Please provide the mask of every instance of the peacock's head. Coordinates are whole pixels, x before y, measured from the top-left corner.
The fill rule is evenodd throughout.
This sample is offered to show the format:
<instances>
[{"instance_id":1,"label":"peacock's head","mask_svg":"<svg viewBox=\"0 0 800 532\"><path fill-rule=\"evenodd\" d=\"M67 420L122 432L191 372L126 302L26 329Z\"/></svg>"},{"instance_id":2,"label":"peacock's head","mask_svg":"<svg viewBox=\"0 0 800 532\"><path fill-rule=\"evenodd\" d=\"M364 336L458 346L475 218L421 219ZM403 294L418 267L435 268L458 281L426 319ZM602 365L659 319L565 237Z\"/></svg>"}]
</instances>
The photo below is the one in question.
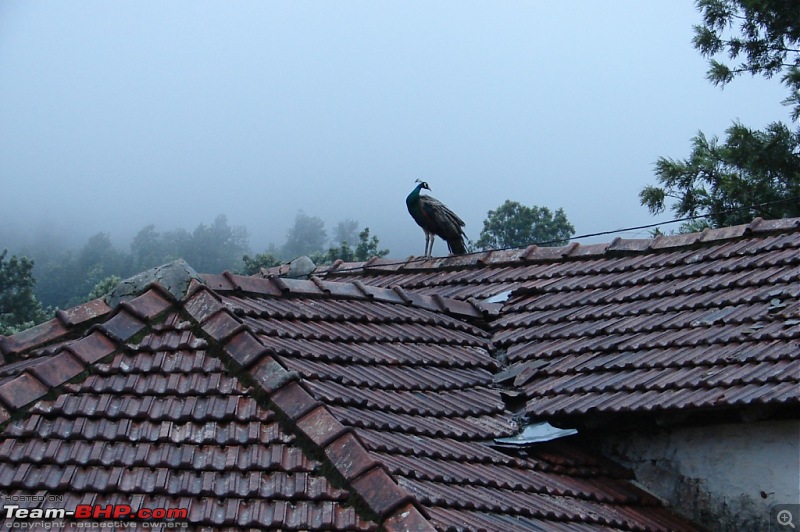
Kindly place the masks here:
<instances>
[{"instance_id":1,"label":"peacock's head","mask_svg":"<svg viewBox=\"0 0 800 532\"><path fill-rule=\"evenodd\" d=\"M428 182L421 181L420 179L416 179L415 183L419 183L419 188L423 188L429 190L431 189L427 183Z\"/></svg>"}]
</instances>

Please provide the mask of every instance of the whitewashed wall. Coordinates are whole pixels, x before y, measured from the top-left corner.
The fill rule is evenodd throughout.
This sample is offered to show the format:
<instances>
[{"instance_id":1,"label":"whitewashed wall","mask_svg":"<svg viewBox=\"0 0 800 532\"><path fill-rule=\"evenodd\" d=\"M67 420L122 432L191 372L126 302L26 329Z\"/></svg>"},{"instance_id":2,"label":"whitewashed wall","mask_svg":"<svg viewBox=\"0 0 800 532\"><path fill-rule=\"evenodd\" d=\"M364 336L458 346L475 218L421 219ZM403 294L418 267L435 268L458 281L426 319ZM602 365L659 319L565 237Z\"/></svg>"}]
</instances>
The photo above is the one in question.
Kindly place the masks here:
<instances>
[{"instance_id":1,"label":"whitewashed wall","mask_svg":"<svg viewBox=\"0 0 800 532\"><path fill-rule=\"evenodd\" d=\"M800 503L800 419L685 428L649 433L628 433L603 437L599 443L602 451L609 457L634 471L638 482L651 492L666 500L677 511L712 530L768 530L770 509L774 504Z\"/></svg>"}]
</instances>

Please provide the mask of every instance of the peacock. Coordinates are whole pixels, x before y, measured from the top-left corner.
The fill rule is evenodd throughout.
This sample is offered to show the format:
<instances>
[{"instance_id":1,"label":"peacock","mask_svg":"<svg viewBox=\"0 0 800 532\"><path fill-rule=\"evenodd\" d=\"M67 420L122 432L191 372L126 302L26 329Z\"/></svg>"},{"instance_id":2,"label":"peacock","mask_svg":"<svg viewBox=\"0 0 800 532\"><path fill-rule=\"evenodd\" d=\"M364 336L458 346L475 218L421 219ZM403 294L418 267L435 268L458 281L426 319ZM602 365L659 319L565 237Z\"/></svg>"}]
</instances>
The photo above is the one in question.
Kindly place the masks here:
<instances>
[{"instance_id":1,"label":"peacock","mask_svg":"<svg viewBox=\"0 0 800 532\"><path fill-rule=\"evenodd\" d=\"M430 196L420 194L421 189L431 190L427 183L417 179L418 184L406 199L408 211L416 222L424 231L426 240L424 256L431 256L435 236L438 236L447 242L448 248L451 254L463 254L467 252L464 240L465 233L462 228L466 225L463 220L441 202Z\"/></svg>"}]
</instances>

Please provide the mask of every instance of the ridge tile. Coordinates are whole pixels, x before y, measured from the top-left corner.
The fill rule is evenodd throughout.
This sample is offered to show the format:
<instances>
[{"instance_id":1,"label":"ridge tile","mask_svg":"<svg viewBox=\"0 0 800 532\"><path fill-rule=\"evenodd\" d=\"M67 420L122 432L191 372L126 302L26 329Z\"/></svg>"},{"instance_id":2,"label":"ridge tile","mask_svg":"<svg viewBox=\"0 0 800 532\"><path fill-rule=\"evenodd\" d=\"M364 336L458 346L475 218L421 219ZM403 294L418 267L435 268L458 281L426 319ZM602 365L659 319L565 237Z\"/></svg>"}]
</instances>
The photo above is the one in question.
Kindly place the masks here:
<instances>
[{"instance_id":1,"label":"ridge tile","mask_svg":"<svg viewBox=\"0 0 800 532\"><path fill-rule=\"evenodd\" d=\"M0 401L12 410L17 410L44 396L49 391L48 387L26 371L0 386Z\"/></svg>"},{"instance_id":2,"label":"ridge tile","mask_svg":"<svg viewBox=\"0 0 800 532\"><path fill-rule=\"evenodd\" d=\"M263 390L269 394L282 387L287 381L297 377L294 373L289 371L285 368L271 356L267 355L248 371L252 377L253 377Z\"/></svg>"},{"instance_id":3,"label":"ridge tile","mask_svg":"<svg viewBox=\"0 0 800 532\"><path fill-rule=\"evenodd\" d=\"M221 310L205 321L202 326L203 330L211 337L218 341L224 341L235 334L245 330L245 326L230 314L229 310Z\"/></svg>"},{"instance_id":4,"label":"ridge tile","mask_svg":"<svg viewBox=\"0 0 800 532\"><path fill-rule=\"evenodd\" d=\"M437 529L411 504L407 504L397 510L383 522L384 529L390 532L425 531L434 531Z\"/></svg>"},{"instance_id":5,"label":"ridge tile","mask_svg":"<svg viewBox=\"0 0 800 532\"><path fill-rule=\"evenodd\" d=\"M302 417L296 422L297 428L313 441L319 448L324 448L331 442L340 436L344 434L347 430L328 410L326 406L319 406Z\"/></svg>"},{"instance_id":6,"label":"ridge tile","mask_svg":"<svg viewBox=\"0 0 800 532\"><path fill-rule=\"evenodd\" d=\"M75 355L84 364L89 365L94 363L116 351L118 347L116 343L106 335L99 330L95 331L81 339L69 345L67 349ZM138 323L138 319L130 317ZM132 326L128 326L128 330L132 330ZM123 330L119 326L116 330ZM128 334L126 338L132 336L132 334ZM119 320L118 324L123 322Z\"/></svg>"},{"instance_id":7,"label":"ridge tile","mask_svg":"<svg viewBox=\"0 0 800 532\"><path fill-rule=\"evenodd\" d=\"M271 394L270 399L286 416L293 420L297 420L313 410L321 404L297 382L292 381L286 384Z\"/></svg>"},{"instance_id":8,"label":"ridge tile","mask_svg":"<svg viewBox=\"0 0 800 532\"><path fill-rule=\"evenodd\" d=\"M103 316L109 313L113 310L101 297L69 309L56 311L57 318L66 326L71 327Z\"/></svg>"},{"instance_id":9,"label":"ridge tile","mask_svg":"<svg viewBox=\"0 0 800 532\"><path fill-rule=\"evenodd\" d=\"M220 298L211 289L199 284L199 288L189 296L188 300L184 302L184 309L196 320L201 323L205 321L211 316L226 308L220 303Z\"/></svg>"},{"instance_id":10,"label":"ridge tile","mask_svg":"<svg viewBox=\"0 0 800 532\"><path fill-rule=\"evenodd\" d=\"M120 307L129 309L135 315L143 320L149 320L160 314L172 306L172 302L164 297L156 288L151 288L132 300L120 303Z\"/></svg>"},{"instance_id":11,"label":"ridge tile","mask_svg":"<svg viewBox=\"0 0 800 532\"><path fill-rule=\"evenodd\" d=\"M85 369L84 365L75 357L70 355L68 351L63 351L50 359L38 364L30 369L30 372L49 387L55 387L60 385L71 379L80 373Z\"/></svg>"},{"instance_id":12,"label":"ridge tile","mask_svg":"<svg viewBox=\"0 0 800 532\"><path fill-rule=\"evenodd\" d=\"M384 518L402 506L413 502L411 496L395 482L383 468L374 468L355 480L352 485L356 491L375 513Z\"/></svg>"},{"instance_id":13,"label":"ridge tile","mask_svg":"<svg viewBox=\"0 0 800 532\"><path fill-rule=\"evenodd\" d=\"M245 330L232 337L225 346L225 349L228 353L242 368L246 369L264 356L269 350L257 340L249 330Z\"/></svg>"},{"instance_id":14,"label":"ridge tile","mask_svg":"<svg viewBox=\"0 0 800 532\"><path fill-rule=\"evenodd\" d=\"M101 330L113 338L119 341L124 341L132 337L144 328L146 324L131 313L123 308L108 320L96 326Z\"/></svg>"},{"instance_id":15,"label":"ridge tile","mask_svg":"<svg viewBox=\"0 0 800 532\"><path fill-rule=\"evenodd\" d=\"M353 433L347 433L334 441L326 447L324 452L333 465L346 480L353 480L372 468L379 466L379 462L368 452Z\"/></svg>"},{"instance_id":16,"label":"ridge tile","mask_svg":"<svg viewBox=\"0 0 800 532\"><path fill-rule=\"evenodd\" d=\"M282 291L274 284L274 279L237 275L226 272L226 277L236 290L255 294L273 296L282 296Z\"/></svg>"},{"instance_id":17,"label":"ridge tile","mask_svg":"<svg viewBox=\"0 0 800 532\"><path fill-rule=\"evenodd\" d=\"M223 274L201 274L201 277L207 288L211 290L218 290L229 291L235 288L228 278Z\"/></svg>"},{"instance_id":18,"label":"ridge tile","mask_svg":"<svg viewBox=\"0 0 800 532\"><path fill-rule=\"evenodd\" d=\"M52 319L24 331L19 332L11 336L0 336L0 350L3 355L16 354L54 341L64 336L68 333L68 328L57 319Z\"/></svg>"}]
</instances>

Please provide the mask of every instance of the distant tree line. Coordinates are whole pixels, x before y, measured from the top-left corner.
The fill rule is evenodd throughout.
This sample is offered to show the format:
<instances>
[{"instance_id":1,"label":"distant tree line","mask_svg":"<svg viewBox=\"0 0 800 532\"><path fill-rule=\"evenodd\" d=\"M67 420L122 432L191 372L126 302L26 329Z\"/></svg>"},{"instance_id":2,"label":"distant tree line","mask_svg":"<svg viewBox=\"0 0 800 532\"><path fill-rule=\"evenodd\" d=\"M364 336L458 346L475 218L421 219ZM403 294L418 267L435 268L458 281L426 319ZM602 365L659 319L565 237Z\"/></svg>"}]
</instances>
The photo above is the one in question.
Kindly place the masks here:
<instances>
[{"instance_id":1,"label":"distant tree line","mask_svg":"<svg viewBox=\"0 0 800 532\"><path fill-rule=\"evenodd\" d=\"M210 224L200 223L191 233L183 228L159 233L152 224L141 229L133 239L127 252L114 246L108 233L101 232L91 236L81 248L61 250L37 249L26 250L26 254L33 259L35 266L33 271L36 281L34 292L39 301L46 307L68 308L94 297L101 296L115 287L119 280L178 258L183 258L199 272L218 272L241 267L243 255L249 251L247 230L243 227L231 227L224 215L220 215Z\"/></svg>"},{"instance_id":2,"label":"distant tree line","mask_svg":"<svg viewBox=\"0 0 800 532\"><path fill-rule=\"evenodd\" d=\"M381 248L379 238L353 219L337 222L329 239L322 219L299 210L282 246L271 244L263 252L252 254L247 229L241 226L230 226L225 215L218 215L211 224L200 223L192 232L182 228L159 233L153 224L143 227L131 241L129 252L114 247L109 233L100 232L90 237L80 249L55 250L46 246L23 249L22 257L9 257L5 250L0 255L0 334L11 334L52 317L53 308L68 308L109 293L124 278L182 257L199 272L216 273L226 270L249 275L306 254L317 264L331 263L337 260L362 261L387 255L390 250ZM502 206L489 211L479 238L471 250L520 247L535 243L542 245L563 245L575 232L561 208L553 212L543 207L528 207L508 199Z\"/></svg>"},{"instance_id":3,"label":"distant tree line","mask_svg":"<svg viewBox=\"0 0 800 532\"><path fill-rule=\"evenodd\" d=\"M390 251L379 248L379 239L366 227L360 230L357 220L342 220L334 229L334 237L329 243L324 224L319 218L306 215L301 210L287 233L286 241L280 248L271 243L265 252L253 254L250 248L248 230L242 226L231 226L225 215L218 215L211 224L200 223L192 232L182 228L161 232L152 224L143 227L132 240L128 252L115 247L108 233L101 232L91 236L80 249L54 249L43 247L23 248L20 256L10 256L0 248L0 334L10 334L17 330L22 330L51 317L54 308L68 308L108 293L124 278L182 257L198 272L216 273L228 270L236 273L253 274L263 267L275 266L301 255L309 255L318 265L340 259L351 261L386 255Z\"/></svg>"},{"instance_id":4,"label":"distant tree line","mask_svg":"<svg viewBox=\"0 0 800 532\"><path fill-rule=\"evenodd\" d=\"M338 222L334 229L334 235L325 249L328 237L322 220L318 217L306 215L302 210L297 213L293 226L288 230L285 244L279 248L271 244L265 252L254 255L245 254L242 258L243 264L238 270L242 273L248 275L256 274L261 268L269 268L300 256L308 256L316 264L328 264L340 259L346 261L365 261L373 257L383 257L389 253L389 249L381 249L378 236L370 236L370 230L367 226L358 232L359 223L355 220L347 219Z\"/></svg>"}]
</instances>

